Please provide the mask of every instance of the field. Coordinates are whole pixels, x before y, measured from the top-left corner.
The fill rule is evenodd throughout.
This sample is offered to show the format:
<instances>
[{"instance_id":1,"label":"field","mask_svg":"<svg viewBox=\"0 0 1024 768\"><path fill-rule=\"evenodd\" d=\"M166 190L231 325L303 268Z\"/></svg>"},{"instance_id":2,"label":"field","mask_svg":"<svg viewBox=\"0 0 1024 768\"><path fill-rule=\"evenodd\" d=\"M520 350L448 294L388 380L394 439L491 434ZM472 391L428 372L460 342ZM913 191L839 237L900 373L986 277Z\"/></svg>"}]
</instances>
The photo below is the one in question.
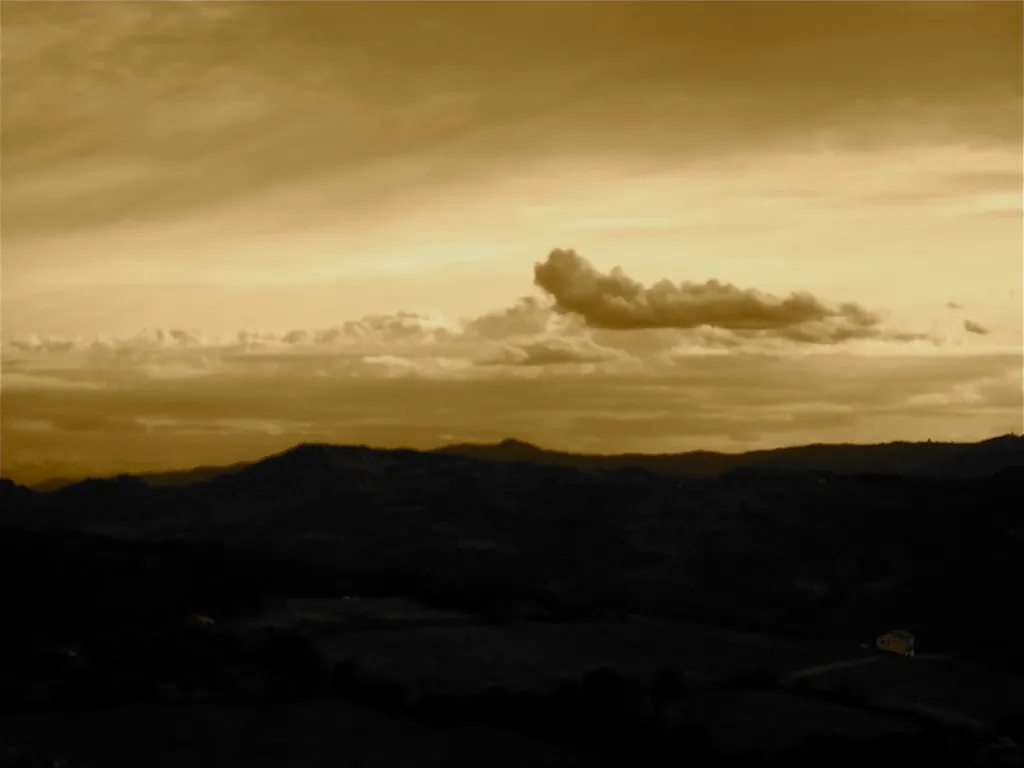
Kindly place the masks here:
<instances>
[{"instance_id":1,"label":"field","mask_svg":"<svg viewBox=\"0 0 1024 768\"><path fill-rule=\"evenodd\" d=\"M672 760L735 752L770 753L789 746L812 765L897 753L926 764L920 749L965 755L996 732L1019 738L1024 703L1019 628L990 584L1021 582L1019 472L955 482L919 478L750 472L707 478L478 462L458 457L307 446L195 486L151 487L140 480L91 481L48 495L0 483L0 499L10 511L0 543L9 612L20 618L0 652L0 703L10 715L0 727L94 766L543 764L550 736L592 743L596 739ZM873 637L895 626L914 632L923 656L907 660L873 651ZM569 760L599 766L577 750ZM834 752L823 758L821 741L832 739ZM162 524L166 540L149 537Z\"/></svg>"},{"instance_id":2,"label":"field","mask_svg":"<svg viewBox=\"0 0 1024 768\"><path fill-rule=\"evenodd\" d=\"M914 724L900 718L869 713L854 708L781 691L742 691L699 694L687 702L685 711L693 715L697 722L708 728L719 748L742 752L768 753L797 744L810 737L844 737L852 739L867 739L914 732L918 729Z\"/></svg>"},{"instance_id":3,"label":"field","mask_svg":"<svg viewBox=\"0 0 1024 768\"><path fill-rule=\"evenodd\" d=\"M918 732L923 722L906 714L908 709L942 716L928 720L955 725L975 721L987 730L1024 702L1024 682L999 671L963 661L896 658L862 649L804 643L698 625L669 622L635 621L622 623L473 625L401 628L363 631L327 630L314 635L323 655L331 662L351 659L387 679L407 681L456 693L478 692L491 685L507 689L550 689L562 679L577 677L586 670L606 665L635 681L651 680L656 671L668 667L685 674L697 687L679 704L679 712L706 729L720 749L743 751L773 750L817 737L865 739ZM798 690L773 690L766 678L782 678L794 671L817 668ZM752 671L764 676L730 691L731 684ZM829 694L851 690L862 695L836 700ZM864 662L844 668L847 661Z\"/></svg>"},{"instance_id":4,"label":"field","mask_svg":"<svg viewBox=\"0 0 1024 768\"><path fill-rule=\"evenodd\" d=\"M490 766L503 767L558 765L558 760L597 766L629 764L624 760L616 763L614 754L551 742L514 731L488 727L451 725L442 729L368 709L335 702L314 702L256 708L206 706L190 707L126 707L68 713L52 712L9 716L0 721L0 765L3 759L2 747L11 744L28 744L51 759L58 756L92 768L218 768L222 766L321 768L396 768L408 766Z\"/></svg>"},{"instance_id":5,"label":"field","mask_svg":"<svg viewBox=\"0 0 1024 768\"><path fill-rule=\"evenodd\" d=\"M711 679L764 668L778 674L812 664L825 663L848 650L804 644L699 625L656 621L627 622L567 624L525 623L502 625L468 625L354 631L340 630L319 632L315 636L319 649L331 663L352 657L394 674L396 678L441 682L456 689L478 689L492 683L516 687L550 686L564 676L577 674L589 668L607 664L626 674L646 677L666 665L700 679Z\"/></svg>"},{"instance_id":6,"label":"field","mask_svg":"<svg viewBox=\"0 0 1024 768\"><path fill-rule=\"evenodd\" d=\"M833 687L841 686L910 702L918 702L927 706L942 709L984 722L997 722L1013 708L1024 706L1024 680L1007 672L964 661L933 661L922 658L915 659L881 656L878 663L826 673L817 678L817 684Z\"/></svg>"},{"instance_id":7,"label":"field","mask_svg":"<svg viewBox=\"0 0 1024 768\"><path fill-rule=\"evenodd\" d=\"M471 617L461 613L435 610L414 602L397 598L385 599L370 599L353 596L346 596L340 599L308 598L292 598L273 601L258 615L230 621L230 627L242 631L254 630L270 627L291 627L303 623L322 625L364 626L368 624L377 623L399 626L422 624L439 624L470 621Z\"/></svg>"}]
</instances>

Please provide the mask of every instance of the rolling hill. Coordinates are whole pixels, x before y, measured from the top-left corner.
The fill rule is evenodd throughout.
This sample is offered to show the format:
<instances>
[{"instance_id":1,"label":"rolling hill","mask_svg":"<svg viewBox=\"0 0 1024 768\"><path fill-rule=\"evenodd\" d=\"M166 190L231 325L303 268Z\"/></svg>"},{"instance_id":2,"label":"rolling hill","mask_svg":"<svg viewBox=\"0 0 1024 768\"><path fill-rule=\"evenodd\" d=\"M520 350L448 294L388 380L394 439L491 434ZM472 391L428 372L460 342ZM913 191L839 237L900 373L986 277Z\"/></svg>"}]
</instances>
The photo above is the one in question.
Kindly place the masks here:
<instances>
[{"instance_id":1,"label":"rolling hill","mask_svg":"<svg viewBox=\"0 0 1024 768\"><path fill-rule=\"evenodd\" d=\"M514 441L486 447L458 446L432 452L308 444L223 472L93 479L42 494L8 482L2 487L3 526L84 533L134 540L206 542L256 550L330 571L365 589L414 596L448 608L544 615L640 615L695 618L776 633L865 636L890 624L923 631L935 647L963 645L981 621L1002 643L1018 636L991 584L1024 583L1022 438L1008 437L973 445L814 446L731 458L713 454L654 457L594 457L554 454ZM953 461L961 471L940 479L933 477Z\"/></svg>"},{"instance_id":2,"label":"rolling hill","mask_svg":"<svg viewBox=\"0 0 1024 768\"><path fill-rule=\"evenodd\" d=\"M494 444L468 443L445 445L423 453L462 456L492 462L520 462L585 469L617 469L633 467L653 472L693 477L711 477L738 469L754 469L795 472L819 471L846 474L883 474L930 477L935 479L984 477L1007 467L1024 466L1024 436L1010 434L975 443L901 442L868 445L850 444L816 444L734 454L704 451L670 454L623 454L613 455L579 454L546 449L511 437ZM172 486L193 484L240 471L256 462L241 462L225 466L206 466L179 470L141 473L135 476L152 486ZM87 478L53 477L30 485L33 490L49 492L73 485ZM394 449L370 449L366 446L331 446L327 444L309 444L296 447L284 453L315 451L317 447L394 453Z\"/></svg>"},{"instance_id":3,"label":"rolling hill","mask_svg":"<svg viewBox=\"0 0 1024 768\"><path fill-rule=\"evenodd\" d=\"M493 461L520 461L586 468L617 468L631 466L653 471L697 477L715 476L738 468L749 468L796 472L819 471L847 474L875 474L912 475L936 478L958 478L983 477L1006 467L1024 465L1024 437L1010 434L976 443L902 442L868 445L846 444L817 444L733 454L702 451L674 454L581 455L547 450L512 438L495 444L455 444L436 449L440 453L463 455Z\"/></svg>"}]
</instances>

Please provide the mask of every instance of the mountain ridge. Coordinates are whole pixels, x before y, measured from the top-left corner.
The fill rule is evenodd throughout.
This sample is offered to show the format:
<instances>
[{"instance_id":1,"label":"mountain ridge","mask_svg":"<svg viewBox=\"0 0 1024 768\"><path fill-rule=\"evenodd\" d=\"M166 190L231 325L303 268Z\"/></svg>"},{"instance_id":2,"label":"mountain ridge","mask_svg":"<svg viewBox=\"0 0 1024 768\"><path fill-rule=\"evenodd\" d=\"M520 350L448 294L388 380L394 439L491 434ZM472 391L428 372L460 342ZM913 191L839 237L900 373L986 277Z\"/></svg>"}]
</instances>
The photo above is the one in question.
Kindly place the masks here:
<instances>
[{"instance_id":1,"label":"mountain ridge","mask_svg":"<svg viewBox=\"0 0 1024 768\"><path fill-rule=\"evenodd\" d=\"M1010 467L1024 466L1024 436L1011 433L976 442L897 442L868 444L844 443L819 443L734 453L700 450L678 453L649 454L643 453L602 454L576 453L544 448L528 441L510 437L494 443L455 443L424 450L310 442L300 443L282 451L251 461L144 473L50 479L31 484L16 484L40 492L51 492L89 481L135 478L151 486L175 486L205 482L277 459L298 467L311 462L329 462L332 456L350 455L379 456L410 454L458 456L492 462L523 462L590 469L618 469L633 467L659 473L696 477L712 477L742 468L793 472L835 472L841 474L887 474L941 478L985 477Z\"/></svg>"},{"instance_id":2,"label":"mountain ridge","mask_svg":"<svg viewBox=\"0 0 1024 768\"><path fill-rule=\"evenodd\" d=\"M9 482L0 483L0 527L54 533L76 532L136 541L228 546L291 562L362 589L432 601L442 608L470 612L507 604L564 615L629 615L736 623L768 632L806 632L839 637L892 624L952 646L967 647L976 626L1019 645L1021 636L1001 607L1005 595L990 585L1020 583L1023 560L1024 439L1014 436L976 444L808 447L783 461L715 463L713 454L700 454L696 465L652 456L642 467L632 457L606 459L542 453L526 448L531 460L486 460L457 445L455 453L306 444L198 481L152 485L136 476L90 480L44 494ZM520 456L520 443L497 443L498 448Z\"/></svg>"}]
</instances>

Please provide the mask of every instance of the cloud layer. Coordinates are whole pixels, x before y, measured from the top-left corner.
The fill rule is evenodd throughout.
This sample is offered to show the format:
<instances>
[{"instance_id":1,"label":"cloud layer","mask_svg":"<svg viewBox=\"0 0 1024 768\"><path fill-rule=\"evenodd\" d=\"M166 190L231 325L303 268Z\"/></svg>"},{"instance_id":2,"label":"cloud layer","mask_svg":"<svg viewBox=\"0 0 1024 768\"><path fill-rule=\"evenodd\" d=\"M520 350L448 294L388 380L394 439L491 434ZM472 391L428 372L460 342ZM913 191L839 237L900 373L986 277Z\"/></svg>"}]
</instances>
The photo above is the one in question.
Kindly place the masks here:
<instances>
[{"instance_id":1,"label":"cloud layer","mask_svg":"<svg viewBox=\"0 0 1024 768\"><path fill-rule=\"evenodd\" d=\"M662 282L648 289L616 269L604 276L574 251L555 250L534 272L547 297L526 296L508 307L456 322L433 313L377 313L331 327L270 333L254 329L223 337L185 328L148 330L128 338L31 337L5 341L2 350L3 473L28 482L66 473L133 471L242 460L306 440L428 447L455 440L496 440L511 435L563 449L607 451L741 450L802 442L904 439L975 439L1018 429L1022 404L1020 350L997 349L968 322L964 338L883 328L879 314L852 303L834 306L806 293L783 299L714 281L701 284Z\"/></svg>"},{"instance_id":2,"label":"cloud layer","mask_svg":"<svg viewBox=\"0 0 1024 768\"><path fill-rule=\"evenodd\" d=\"M879 140L900 143L910 120L915 134L972 135L1019 143L1020 11L1014 4L864 5L734 7L729 5L653 4L600 6L516 4L499 6L317 3L127 4L14 3L4 12L5 174L18 183L9 190L14 233L91 228L132 218L156 220L322 172L327 165L358 175L368 159L441 151L474 152L474 160L594 151L607 155L628 146L656 161L668 156L731 152L757 136L758 145L803 143L809 134L826 128L850 143ZM656 110L660 119L621 120ZM348 203L372 193L363 187Z\"/></svg>"},{"instance_id":3,"label":"cloud layer","mask_svg":"<svg viewBox=\"0 0 1024 768\"><path fill-rule=\"evenodd\" d=\"M508 307L456 322L435 313L400 312L369 315L328 328L291 330L280 334L244 329L229 337L205 335L201 330L180 328L146 330L132 337L81 339L37 336L7 341L3 346L4 390L61 386L115 386L149 378L165 380L207 376L272 376L287 370L313 376L433 376L442 378L505 375L517 370L585 366L608 372L659 368L687 355L719 353L787 354L825 347L845 348L860 341L881 344L883 348L925 348L942 343L938 335L884 328L879 314L852 302L832 306L805 292L782 298L713 280L700 284L663 281L647 288L616 268L605 276L575 251L555 249L534 268L535 283L549 295L544 298L526 296ZM975 335L984 331L968 320L964 328Z\"/></svg>"},{"instance_id":4,"label":"cloud layer","mask_svg":"<svg viewBox=\"0 0 1024 768\"><path fill-rule=\"evenodd\" d=\"M361 375L323 375L301 364L222 368L217 375L138 378L104 386L89 385L63 373L53 378L63 386L5 386L2 420L4 475L27 482L65 473L135 471L253 459L304 441L427 448L454 441L495 441L511 435L553 448L603 452L667 452L702 449L736 451L815 442L863 442L936 439L975 440L1020 429L1022 402L1021 357L1010 354L949 357L773 356L722 354L680 356L659 367L599 374L584 367L530 365L529 357L515 358L512 371L547 374L521 376L504 372L501 365L484 366L491 376L452 375L442 376L408 375L409 358L378 356L360 361Z\"/></svg>"}]
</instances>

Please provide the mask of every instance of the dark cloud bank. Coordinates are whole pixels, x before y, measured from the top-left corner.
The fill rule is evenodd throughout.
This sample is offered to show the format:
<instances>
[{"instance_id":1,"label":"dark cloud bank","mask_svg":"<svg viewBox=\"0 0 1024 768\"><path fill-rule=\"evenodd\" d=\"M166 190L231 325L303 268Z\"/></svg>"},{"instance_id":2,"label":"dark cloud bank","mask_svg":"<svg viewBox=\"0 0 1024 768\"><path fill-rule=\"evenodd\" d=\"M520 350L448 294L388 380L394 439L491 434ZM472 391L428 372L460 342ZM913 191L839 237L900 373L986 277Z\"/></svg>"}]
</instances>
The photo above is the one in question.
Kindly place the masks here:
<instances>
[{"instance_id":1,"label":"dark cloud bank","mask_svg":"<svg viewBox=\"0 0 1024 768\"><path fill-rule=\"evenodd\" d=\"M895 332L880 328L882 316L850 301L831 307L808 292L795 292L784 298L714 280L701 283L684 282L677 285L666 279L648 287L632 279L617 266L608 274L602 274L588 261L571 249L554 249L545 262L534 264L534 283L554 298L556 311L579 315L591 328L611 330L695 329L703 326L725 330L740 336L772 336L797 342L818 343L836 343L851 339L873 338L902 341L926 338L926 334Z\"/></svg>"}]
</instances>

